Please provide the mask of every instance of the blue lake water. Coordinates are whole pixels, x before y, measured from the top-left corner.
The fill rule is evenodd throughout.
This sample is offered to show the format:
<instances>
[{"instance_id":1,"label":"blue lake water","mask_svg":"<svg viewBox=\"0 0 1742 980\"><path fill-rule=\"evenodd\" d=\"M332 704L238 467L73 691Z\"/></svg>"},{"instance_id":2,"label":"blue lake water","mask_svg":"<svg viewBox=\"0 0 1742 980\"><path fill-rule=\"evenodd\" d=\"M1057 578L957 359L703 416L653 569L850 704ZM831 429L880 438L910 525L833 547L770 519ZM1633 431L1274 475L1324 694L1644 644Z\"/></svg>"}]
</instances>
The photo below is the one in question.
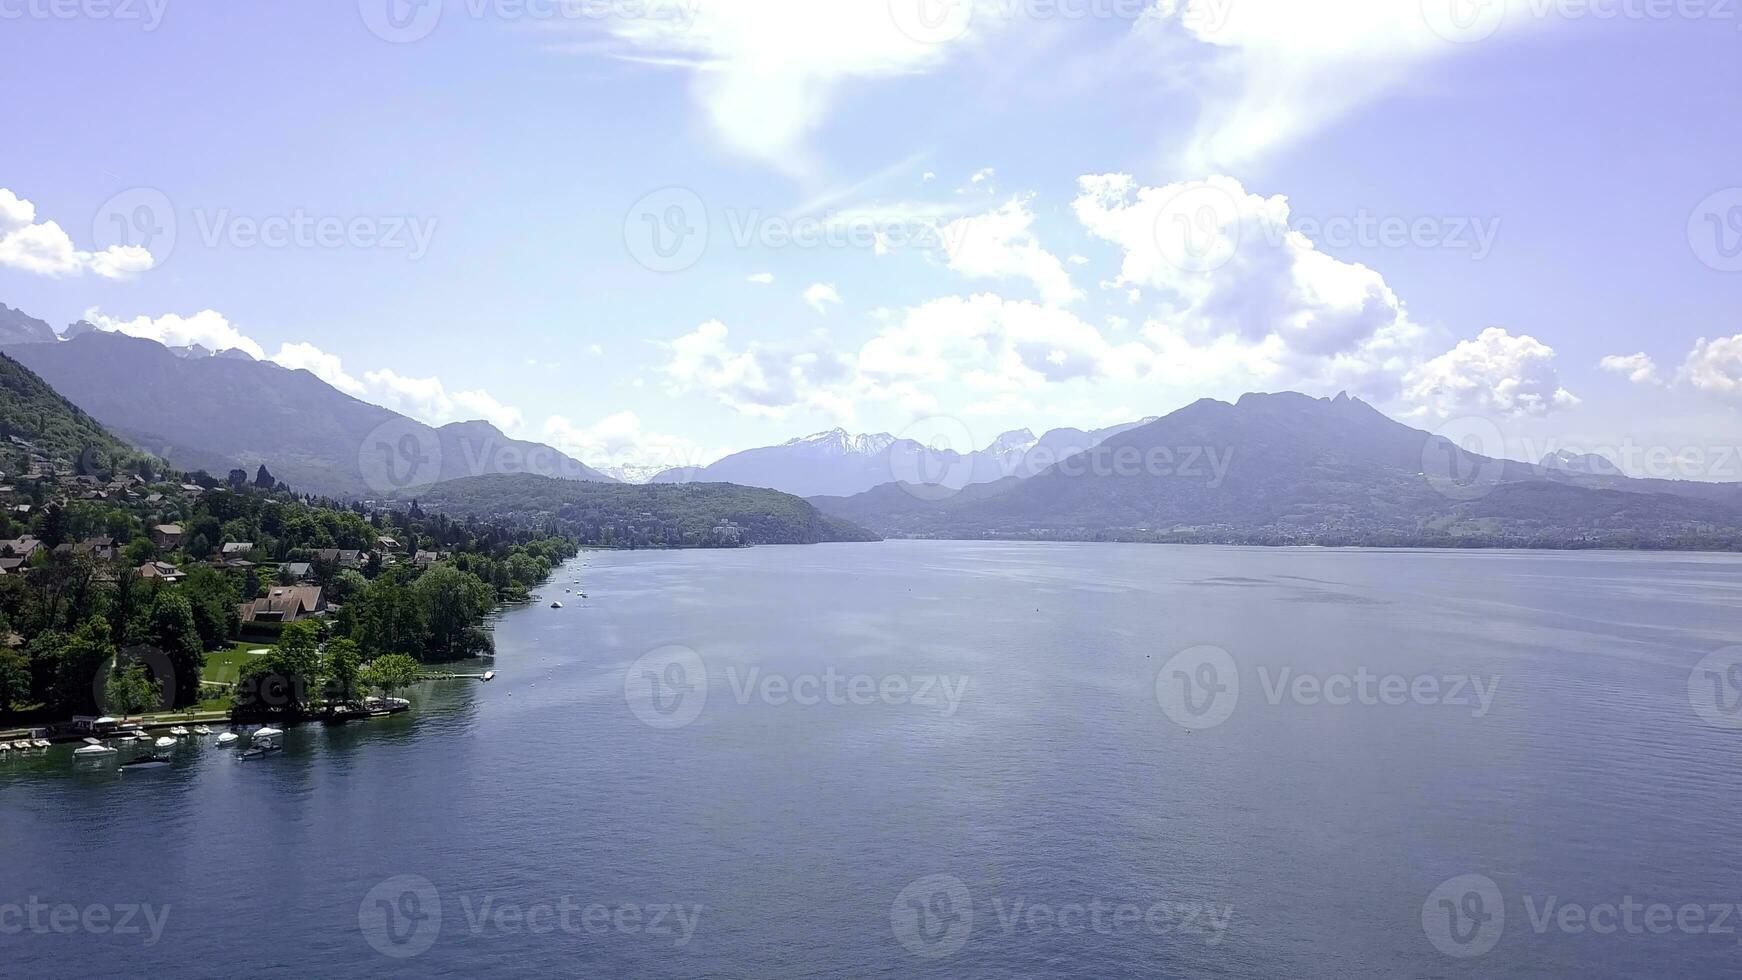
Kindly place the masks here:
<instances>
[{"instance_id":1,"label":"blue lake water","mask_svg":"<svg viewBox=\"0 0 1742 980\"><path fill-rule=\"evenodd\" d=\"M120 774L107 764L74 765L68 749L0 761L0 977L1086 977L1715 977L1742 974L1741 733L1725 696L1742 672L1689 676L1704 659L1742 641L1742 559L1712 555L1284 550L1159 546L890 542L718 552L587 553L558 573L539 604L505 613L496 629L498 680L423 684L411 715L345 728L293 728L282 756L244 763L209 746L182 748L172 769Z\"/></svg>"}]
</instances>

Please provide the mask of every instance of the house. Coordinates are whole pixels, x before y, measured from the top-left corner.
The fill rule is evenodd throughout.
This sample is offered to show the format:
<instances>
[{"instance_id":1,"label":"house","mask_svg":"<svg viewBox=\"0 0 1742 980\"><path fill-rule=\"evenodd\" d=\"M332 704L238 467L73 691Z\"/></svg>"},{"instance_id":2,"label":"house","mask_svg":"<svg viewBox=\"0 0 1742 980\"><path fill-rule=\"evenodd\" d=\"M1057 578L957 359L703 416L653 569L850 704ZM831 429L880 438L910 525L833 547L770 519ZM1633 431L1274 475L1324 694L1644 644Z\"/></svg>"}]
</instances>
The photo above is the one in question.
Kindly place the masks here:
<instances>
[{"instance_id":1,"label":"house","mask_svg":"<svg viewBox=\"0 0 1742 980\"><path fill-rule=\"evenodd\" d=\"M359 550L333 549L324 549L316 552L316 561L337 565L342 568L361 568L365 559L364 553Z\"/></svg>"},{"instance_id":2,"label":"house","mask_svg":"<svg viewBox=\"0 0 1742 980\"><path fill-rule=\"evenodd\" d=\"M165 562L153 561L142 564L138 569L140 576L147 579L160 579L172 583L181 582L186 576L178 568Z\"/></svg>"},{"instance_id":3,"label":"house","mask_svg":"<svg viewBox=\"0 0 1742 980\"><path fill-rule=\"evenodd\" d=\"M13 557L0 558L0 575L7 575L22 574L26 569L24 559Z\"/></svg>"},{"instance_id":4,"label":"house","mask_svg":"<svg viewBox=\"0 0 1742 980\"><path fill-rule=\"evenodd\" d=\"M34 536L26 535L16 539L0 540L0 556L13 557L28 561L38 552L44 549L44 545Z\"/></svg>"},{"instance_id":5,"label":"house","mask_svg":"<svg viewBox=\"0 0 1742 980\"><path fill-rule=\"evenodd\" d=\"M378 548L386 552L395 553L402 551L403 547L397 539L389 536L380 536L377 540Z\"/></svg>"},{"instance_id":6,"label":"house","mask_svg":"<svg viewBox=\"0 0 1742 980\"><path fill-rule=\"evenodd\" d=\"M228 558L235 556L244 556L254 551L254 544L250 542L230 542L222 545L220 553L223 557Z\"/></svg>"},{"instance_id":7,"label":"house","mask_svg":"<svg viewBox=\"0 0 1742 980\"><path fill-rule=\"evenodd\" d=\"M241 619L245 623L291 623L326 613L327 606L320 586L277 586L269 590L268 595L240 606Z\"/></svg>"},{"instance_id":8,"label":"house","mask_svg":"<svg viewBox=\"0 0 1742 980\"><path fill-rule=\"evenodd\" d=\"M184 536L184 530L180 525L172 524L155 525L151 530L150 536L154 545L160 548L173 550L181 546Z\"/></svg>"},{"instance_id":9,"label":"house","mask_svg":"<svg viewBox=\"0 0 1742 980\"><path fill-rule=\"evenodd\" d=\"M312 565L308 562L288 562L280 565L280 575L288 574L298 581L306 581L312 576Z\"/></svg>"},{"instance_id":10,"label":"house","mask_svg":"<svg viewBox=\"0 0 1742 980\"><path fill-rule=\"evenodd\" d=\"M420 567L426 568L438 562L442 557L439 552L420 550L415 553L413 560L414 564Z\"/></svg>"}]
</instances>

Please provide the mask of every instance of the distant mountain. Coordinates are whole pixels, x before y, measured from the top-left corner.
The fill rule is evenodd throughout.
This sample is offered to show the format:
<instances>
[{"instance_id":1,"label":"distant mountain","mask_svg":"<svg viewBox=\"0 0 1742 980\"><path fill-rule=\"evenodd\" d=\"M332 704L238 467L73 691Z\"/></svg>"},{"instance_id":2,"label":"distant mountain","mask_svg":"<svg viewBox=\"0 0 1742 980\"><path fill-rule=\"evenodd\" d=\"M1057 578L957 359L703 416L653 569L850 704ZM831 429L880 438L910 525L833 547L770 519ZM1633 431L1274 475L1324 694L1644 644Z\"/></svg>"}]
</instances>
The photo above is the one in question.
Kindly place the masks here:
<instances>
[{"instance_id":1,"label":"distant mountain","mask_svg":"<svg viewBox=\"0 0 1742 980\"><path fill-rule=\"evenodd\" d=\"M56 392L44 380L10 357L0 355L0 454L19 460L33 451L56 463L73 465L79 472L100 473L122 462L142 455L106 430L97 421ZM14 439L22 440L29 445L19 445Z\"/></svg>"},{"instance_id":2,"label":"distant mountain","mask_svg":"<svg viewBox=\"0 0 1742 980\"><path fill-rule=\"evenodd\" d=\"M932 449L913 439L900 439L887 433L853 435L839 428L788 441L778 446L753 449L731 455L705 467L670 469L653 477L653 483L724 482L775 489L803 496L847 496L890 482L927 482L954 489L1037 473L1066 457L1093 447L1105 438L1141 424L1136 422L1099 430L1053 429L1037 440L1026 428L1003 433L984 449L965 454L951 449Z\"/></svg>"},{"instance_id":3,"label":"distant mountain","mask_svg":"<svg viewBox=\"0 0 1742 980\"><path fill-rule=\"evenodd\" d=\"M818 508L882 533L894 535L1181 541L1276 544L1458 545L1573 547L1742 548L1742 485L1630 480L1615 476L1590 476L1474 454L1440 437L1395 422L1356 398L1316 399L1296 393L1243 396L1235 405L1206 399L1143 426L1110 437L1093 449L1036 475L949 494L934 488L892 485L847 498L811 498Z\"/></svg>"},{"instance_id":4,"label":"distant mountain","mask_svg":"<svg viewBox=\"0 0 1742 980\"><path fill-rule=\"evenodd\" d=\"M717 483L678 485L633 485L574 482L529 475L494 475L449 481L400 495L414 498L419 507L463 518L469 517L553 527L590 544L645 547L690 547L731 541L744 544L796 544L876 540L875 535L846 521L825 515L802 499L775 491Z\"/></svg>"},{"instance_id":5,"label":"distant mountain","mask_svg":"<svg viewBox=\"0 0 1742 980\"><path fill-rule=\"evenodd\" d=\"M48 323L0 303L0 345L23 343L52 343L58 338Z\"/></svg>"},{"instance_id":6,"label":"distant mountain","mask_svg":"<svg viewBox=\"0 0 1742 980\"><path fill-rule=\"evenodd\" d=\"M1606 457L1596 453L1579 454L1566 450L1560 450L1544 456L1538 465L1543 469L1582 475L1613 476L1623 475L1621 470Z\"/></svg>"},{"instance_id":7,"label":"distant mountain","mask_svg":"<svg viewBox=\"0 0 1742 980\"><path fill-rule=\"evenodd\" d=\"M292 370L233 351L213 356L187 356L150 341L102 331L84 331L70 340L9 346L5 351L118 435L180 467L222 474L235 466L251 471L265 463L280 480L300 491L363 498L380 496L405 485L498 472L531 472L569 479L606 480L610 479L548 446L510 439L486 422L457 423L437 429L344 394L305 370Z\"/></svg>"}]
</instances>

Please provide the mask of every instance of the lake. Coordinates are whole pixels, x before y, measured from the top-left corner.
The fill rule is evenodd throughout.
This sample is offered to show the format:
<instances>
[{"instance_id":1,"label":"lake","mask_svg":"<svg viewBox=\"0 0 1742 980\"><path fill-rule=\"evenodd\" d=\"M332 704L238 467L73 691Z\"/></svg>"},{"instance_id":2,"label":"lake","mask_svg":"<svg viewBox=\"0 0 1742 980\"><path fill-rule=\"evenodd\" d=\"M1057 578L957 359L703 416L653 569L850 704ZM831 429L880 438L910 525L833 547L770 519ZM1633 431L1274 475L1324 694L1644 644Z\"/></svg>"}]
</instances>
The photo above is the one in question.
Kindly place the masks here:
<instances>
[{"instance_id":1,"label":"lake","mask_svg":"<svg viewBox=\"0 0 1742 980\"><path fill-rule=\"evenodd\" d=\"M1286 550L1098 544L892 542L703 552L589 552L558 571L538 604L505 612L496 628L498 679L423 684L408 716L337 728L292 728L281 756L245 763L210 746L180 748L173 768L120 775L110 763L75 765L68 749L0 761L0 975L23 977L909 977L1719 977L1742 971L1742 853L1734 826L1742 789L1742 671L1725 649L1742 643L1742 559L1698 554Z\"/></svg>"}]
</instances>

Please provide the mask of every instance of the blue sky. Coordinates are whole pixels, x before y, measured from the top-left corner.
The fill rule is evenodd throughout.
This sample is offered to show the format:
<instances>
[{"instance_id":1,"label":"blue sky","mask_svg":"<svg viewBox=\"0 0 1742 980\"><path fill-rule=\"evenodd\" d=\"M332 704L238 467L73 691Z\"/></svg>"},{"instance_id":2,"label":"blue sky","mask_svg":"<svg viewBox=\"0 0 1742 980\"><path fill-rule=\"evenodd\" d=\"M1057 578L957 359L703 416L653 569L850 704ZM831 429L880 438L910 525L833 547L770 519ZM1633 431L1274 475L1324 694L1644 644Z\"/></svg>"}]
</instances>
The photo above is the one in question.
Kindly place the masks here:
<instances>
[{"instance_id":1,"label":"blue sky","mask_svg":"<svg viewBox=\"0 0 1742 980\"><path fill-rule=\"evenodd\" d=\"M1180 0L554 0L195 5L168 0L0 0L0 300L62 326L76 318L173 341L240 344L432 423L479 416L604 464L680 464L821 429L950 433L982 445L1007 428L1105 424L1250 390L1353 391L1420 426L1470 434L1520 457L1563 447L1606 450L1634 473L1740 479L1742 385L1742 3L1648 0Z\"/></svg>"}]
</instances>

